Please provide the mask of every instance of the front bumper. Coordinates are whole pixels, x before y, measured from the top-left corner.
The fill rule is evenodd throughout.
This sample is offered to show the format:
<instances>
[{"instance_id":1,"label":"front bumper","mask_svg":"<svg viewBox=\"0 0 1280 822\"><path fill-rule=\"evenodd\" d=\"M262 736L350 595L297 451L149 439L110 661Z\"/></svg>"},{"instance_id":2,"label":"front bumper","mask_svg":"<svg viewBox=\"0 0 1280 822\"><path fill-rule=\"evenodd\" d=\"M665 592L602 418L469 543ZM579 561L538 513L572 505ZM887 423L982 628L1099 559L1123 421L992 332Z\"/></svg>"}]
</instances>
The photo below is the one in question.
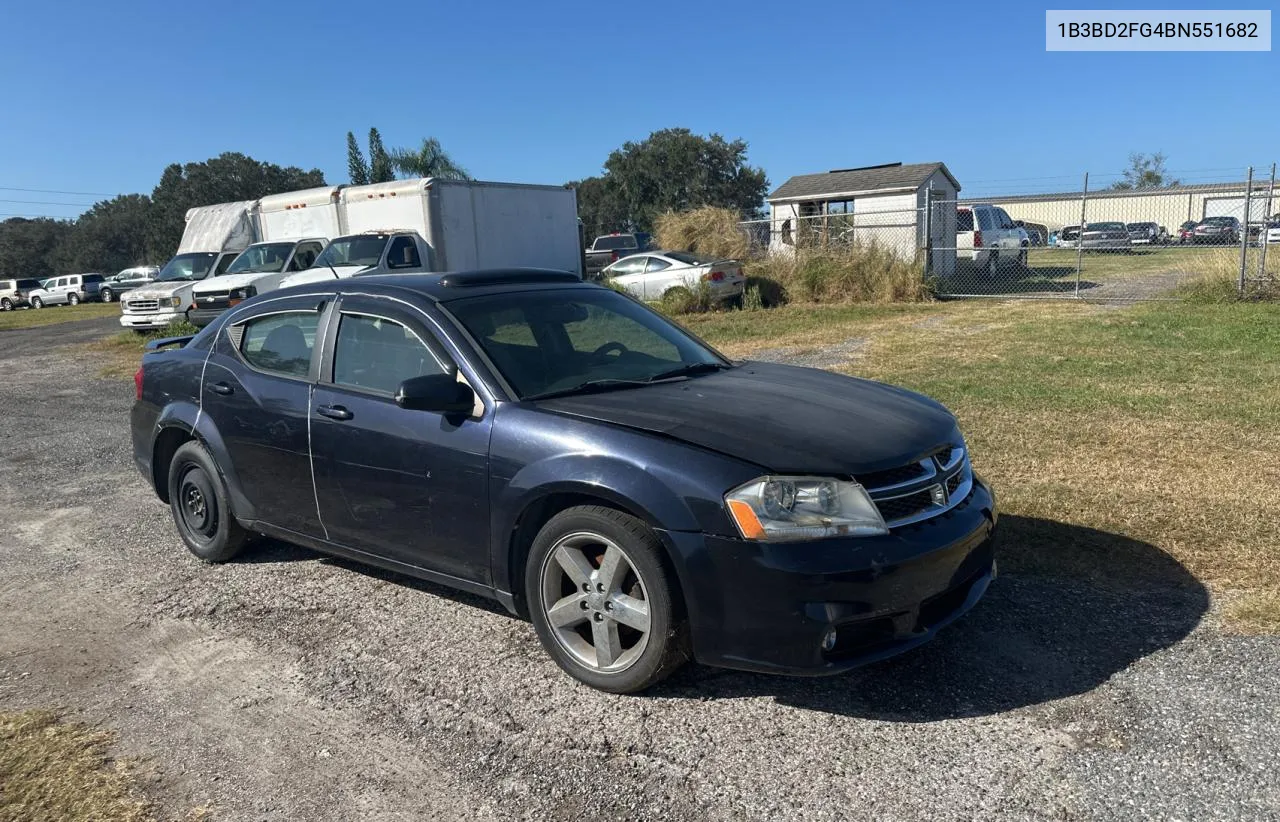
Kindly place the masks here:
<instances>
[{"instance_id":1,"label":"front bumper","mask_svg":"<svg viewBox=\"0 0 1280 822\"><path fill-rule=\"evenodd\" d=\"M190 310L187 314L187 318L190 322L198 327L203 328L212 322L227 309L224 307L219 308L195 308Z\"/></svg>"},{"instance_id":2,"label":"front bumper","mask_svg":"<svg viewBox=\"0 0 1280 822\"><path fill-rule=\"evenodd\" d=\"M993 494L977 479L969 499L947 513L881 537L822 540L817 542L769 545L706 534L663 532L683 568L681 579L688 603L695 658L702 664L760 672L805 675L837 674L921 645L976 604L995 575L994 550L998 516ZM823 636L835 629L835 647L823 650Z\"/></svg>"},{"instance_id":3,"label":"front bumper","mask_svg":"<svg viewBox=\"0 0 1280 822\"><path fill-rule=\"evenodd\" d=\"M174 310L134 314L122 313L120 320L121 326L127 328L144 328L163 327L171 323L186 320L185 312Z\"/></svg>"}]
</instances>

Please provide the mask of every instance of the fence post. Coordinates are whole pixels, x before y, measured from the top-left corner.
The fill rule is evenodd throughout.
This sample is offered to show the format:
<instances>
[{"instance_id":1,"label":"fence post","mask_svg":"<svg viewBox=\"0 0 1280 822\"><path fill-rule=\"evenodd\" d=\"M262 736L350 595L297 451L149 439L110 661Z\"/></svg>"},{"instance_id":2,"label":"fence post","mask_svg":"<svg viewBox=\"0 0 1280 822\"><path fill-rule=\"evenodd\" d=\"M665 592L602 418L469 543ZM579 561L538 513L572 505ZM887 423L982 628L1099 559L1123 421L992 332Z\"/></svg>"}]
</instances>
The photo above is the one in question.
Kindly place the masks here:
<instances>
[{"instance_id":1,"label":"fence post","mask_svg":"<svg viewBox=\"0 0 1280 822\"><path fill-rule=\"evenodd\" d=\"M1081 214L1079 231L1077 237L1077 266L1075 288L1075 297L1079 299L1080 293L1081 275L1083 256L1083 236L1085 228L1086 206L1088 187L1088 171L1084 175L1081 203Z\"/></svg>"},{"instance_id":2,"label":"fence post","mask_svg":"<svg viewBox=\"0 0 1280 822\"><path fill-rule=\"evenodd\" d=\"M1267 205L1265 211L1262 228L1260 233L1261 249L1258 277L1260 281L1267 277L1266 264L1268 245L1267 239L1268 227L1272 213L1276 167L1276 163L1272 164L1267 199Z\"/></svg>"},{"instance_id":3,"label":"fence post","mask_svg":"<svg viewBox=\"0 0 1280 822\"><path fill-rule=\"evenodd\" d=\"M929 187L926 191L925 202L924 227L925 237L924 249L925 253L924 275L928 277L932 271L932 236L931 232L932 222L933 196L934 191L932 178Z\"/></svg>"},{"instance_id":4,"label":"fence post","mask_svg":"<svg viewBox=\"0 0 1280 822\"><path fill-rule=\"evenodd\" d=\"M1244 224L1241 237L1238 292L1241 299L1246 295L1246 280L1247 254L1249 234L1248 228L1251 205L1251 200L1253 173L1253 169L1251 165L1248 169L1246 188L1244 214Z\"/></svg>"}]
</instances>

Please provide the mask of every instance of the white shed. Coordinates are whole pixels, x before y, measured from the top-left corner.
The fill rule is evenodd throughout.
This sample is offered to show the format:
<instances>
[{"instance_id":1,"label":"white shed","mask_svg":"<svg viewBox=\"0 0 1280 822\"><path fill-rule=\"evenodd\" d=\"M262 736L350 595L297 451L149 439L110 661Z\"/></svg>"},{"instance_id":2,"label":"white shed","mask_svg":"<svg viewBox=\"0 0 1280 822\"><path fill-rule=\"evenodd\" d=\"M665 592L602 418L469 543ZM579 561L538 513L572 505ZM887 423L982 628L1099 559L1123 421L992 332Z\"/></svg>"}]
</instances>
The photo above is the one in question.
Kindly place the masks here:
<instances>
[{"instance_id":1,"label":"white shed","mask_svg":"<svg viewBox=\"0 0 1280 822\"><path fill-rule=\"evenodd\" d=\"M887 247L903 258L913 259L927 248L933 248L932 272L943 277L955 273L955 203L960 185L942 162L912 164L896 163L793 176L768 197L771 212L770 247L774 253L793 253L797 247L842 243Z\"/></svg>"}]
</instances>

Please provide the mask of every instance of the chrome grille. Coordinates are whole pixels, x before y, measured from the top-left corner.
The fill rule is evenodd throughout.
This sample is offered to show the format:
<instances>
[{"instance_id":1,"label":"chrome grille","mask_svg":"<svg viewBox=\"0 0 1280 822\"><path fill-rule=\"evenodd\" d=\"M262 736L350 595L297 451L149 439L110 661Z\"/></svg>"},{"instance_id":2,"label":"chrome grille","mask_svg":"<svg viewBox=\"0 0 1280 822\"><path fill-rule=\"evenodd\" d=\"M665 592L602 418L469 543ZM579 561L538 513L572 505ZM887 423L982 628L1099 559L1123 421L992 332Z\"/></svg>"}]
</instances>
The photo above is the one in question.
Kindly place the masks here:
<instances>
[{"instance_id":1,"label":"chrome grille","mask_svg":"<svg viewBox=\"0 0 1280 822\"><path fill-rule=\"evenodd\" d=\"M925 520L948 511L968 497L973 485L973 477L965 449L961 446L947 446L928 458L899 468L861 475L857 478L871 497L889 528L900 527Z\"/></svg>"},{"instance_id":2,"label":"chrome grille","mask_svg":"<svg viewBox=\"0 0 1280 822\"><path fill-rule=\"evenodd\" d=\"M125 308L130 312L141 312L154 311L158 309L158 300L139 300L129 301L125 303Z\"/></svg>"}]
</instances>

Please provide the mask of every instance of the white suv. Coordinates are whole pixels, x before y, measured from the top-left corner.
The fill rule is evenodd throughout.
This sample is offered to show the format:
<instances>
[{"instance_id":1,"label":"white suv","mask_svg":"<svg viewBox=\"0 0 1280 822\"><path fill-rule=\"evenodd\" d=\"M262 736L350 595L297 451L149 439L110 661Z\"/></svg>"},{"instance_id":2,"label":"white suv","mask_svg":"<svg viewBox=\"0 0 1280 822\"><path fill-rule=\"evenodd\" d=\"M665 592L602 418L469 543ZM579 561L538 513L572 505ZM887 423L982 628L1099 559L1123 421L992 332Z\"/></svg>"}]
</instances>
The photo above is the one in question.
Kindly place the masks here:
<instances>
[{"instance_id":1,"label":"white suv","mask_svg":"<svg viewBox=\"0 0 1280 822\"><path fill-rule=\"evenodd\" d=\"M957 259L972 261L974 268L992 274L1001 269L1013 266L1026 267L1030 241L1027 232L1016 224L1002 208L987 204L957 206Z\"/></svg>"}]
</instances>

